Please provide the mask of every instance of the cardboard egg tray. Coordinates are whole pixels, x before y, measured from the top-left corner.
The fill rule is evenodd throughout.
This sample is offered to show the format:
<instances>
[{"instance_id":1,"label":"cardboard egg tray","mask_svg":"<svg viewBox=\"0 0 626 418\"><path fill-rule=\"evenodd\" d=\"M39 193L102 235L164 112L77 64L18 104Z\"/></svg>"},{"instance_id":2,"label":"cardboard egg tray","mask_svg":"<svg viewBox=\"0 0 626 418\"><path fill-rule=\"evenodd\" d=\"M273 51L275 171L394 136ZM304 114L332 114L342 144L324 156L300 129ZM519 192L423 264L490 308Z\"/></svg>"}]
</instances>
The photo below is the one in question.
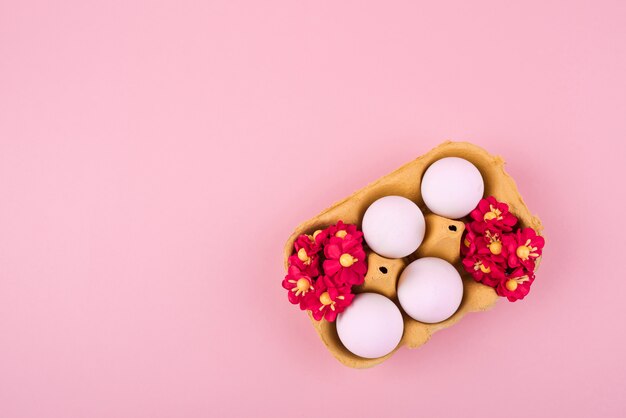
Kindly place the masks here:
<instances>
[{"instance_id":1,"label":"cardboard egg tray","mask_svg":"<svg viewBox=\"0 0 626 418\"><path fill-rule=\"evenodd\" d=\"M485 188L484 196L493 196L498 200L508 204L511 212L519 218L519 226L533 228L540 235L543 228L539 219L530 213L520 194L514 181L504 170L504 160L500 157L491 155L481 148L470 143L447 141L422 156L381 178L327 209L313 218L299 225L286 243L284 253L285 267L292 252L295 239L302 234L325 228L341 220L361 227L361 220L368 206L379 198L390 195L404 196L416 203L425 215L426 231L424 240L416 252L402 259L388 259L375 254L365 246L368 256L368 270L363 285L353 287L354 293L375 292L386 296L397 304L404 316L404 335L394 351L380 358L368 359L354 355L345 348L339 339L334 322L310 320L327 348L342 364L355 368L367 368L383 362L401 347L416 348L428 341L433 333L457 323L466 313L486 310L493 306L498 298L494 289L476 282L464 271L460 262L460 242L464 229L464 222L441 217L430 212L421 198L421 179L426 169L434 162L445 157L458 157L468 160L478 168L484 180ZM453 264L462 275L464 287L463 300L457 312L447 320L434 324L422 323L414 320L404 313L398 302L396 291L397 280L404 267L415 259L428 256L439 257Z\"/></svg>"}]
</instances>

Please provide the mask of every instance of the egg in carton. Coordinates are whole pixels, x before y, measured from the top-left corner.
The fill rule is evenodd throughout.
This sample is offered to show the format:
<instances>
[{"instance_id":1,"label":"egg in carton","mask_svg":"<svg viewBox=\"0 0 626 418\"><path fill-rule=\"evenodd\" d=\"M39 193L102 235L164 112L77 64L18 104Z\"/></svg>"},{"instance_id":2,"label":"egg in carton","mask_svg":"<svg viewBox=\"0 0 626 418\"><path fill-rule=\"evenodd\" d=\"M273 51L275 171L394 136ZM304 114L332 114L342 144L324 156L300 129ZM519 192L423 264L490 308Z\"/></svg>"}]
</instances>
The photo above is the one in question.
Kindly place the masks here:
<instances>
[{"instance_id":1,"label":"egg in carton","mask_svg":"<svg viewBox=\"0 0 626 418\"><path fill-rule=\"evenodd\" d=\"M362 285L353 287L353 293L373 292L386 296L398 306L403 315L404 333L400 342L394 350L385 356L371 359L360 357L345 349L338 336L335 322L315 321L310 314L312 323L328 350L344 365L355 368L367 368L383 362L394 354L401 347L416 348L427 342L433 333L457 323L466 313L486 310L493 306L498 298L494 288L476 282L463 268L460 262L460 242L465 226L463 222L442 217L432 213L426 206L421 196L421 182L423 174L432 163L446 157L457 157L465 159L478 168L484 180L484 196L493 196L499 201L507 203L510 211L518 218L519 226L532 228L540 235L543 228L539 219L531 214L523 200L514 181L504 170L504 160L471 143L447 141L422 156L381 178L298 226L285 245L285 266L289 265L288 258L292 255L294 242L299 235L312 233L316 230L325 228L341 220L346 223L355 224L360 228L365 211L375 201L383 196L396 195L406 197L417 204L424 214L426 223L426 232L423 242L413 254L400 259L383 258L366 247L368 270ZM438 257L453 264L462 276L464 290L462 302L455 314L442 322L431 324L419 322L411 318L402 310L397 297L397 282L404 268L413 261L423 257Z\"/></svg>"}]
</instances>

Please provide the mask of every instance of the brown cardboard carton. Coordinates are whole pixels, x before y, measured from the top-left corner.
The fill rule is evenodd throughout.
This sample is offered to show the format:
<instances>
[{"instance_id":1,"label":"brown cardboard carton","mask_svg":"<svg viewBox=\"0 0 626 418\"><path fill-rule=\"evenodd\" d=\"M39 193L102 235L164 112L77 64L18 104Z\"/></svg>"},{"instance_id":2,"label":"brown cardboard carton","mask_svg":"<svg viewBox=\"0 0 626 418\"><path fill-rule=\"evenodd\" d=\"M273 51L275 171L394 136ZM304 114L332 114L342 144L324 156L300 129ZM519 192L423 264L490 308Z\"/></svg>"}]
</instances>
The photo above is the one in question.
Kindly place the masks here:
<instances>
[{"instance_id":1,"label":"brown cardboard carton","mask_svg":"<svg viewBox=\"0 0 626 418\"><path fill-rule=\"evenodd\" d=\"M415 253L403 259L386 259L368 250L368 271L363 285L353 288L355 293L374 292L387 296L397 304L396 283L404 267L412 261L420 257L433 256L445 259L455 265L463 277L464 287L463 300L459 309L451 318L436 324L426 324L414 320L403 313L405 327L402 339L396 350L403 346L416 348L428 341L433 333L456 323L467 313L488 310L498 298L493 288L475 282L461 267L459 250L460 240L464 230L464 222L444 218L431 213L425 206L420 193L422 175L431 163L445 157L460 157L472 162L481 172L485 185L485 196L491 196L508 204L511 212L518 217L520 226L533 228L540 234L543 229L540 220L529 212L513 179L504 171L504 159L491 155L481 148L472 144L463 142L445 142L424 155L381 178L298 226L287 242L285 248L285 266L293 250L293 243L300 234L306 233L310 234L317 229L322 229L340 220L360 226L363 215L368 206L379 198L389 195L401 195L413 201L422 209L426 219L426 234L422 244ZM381 358L367 359L354 355L343 346L338 338L334 322L316 321L311 316L311 321L329 351L343 364L356 368L371 367L389 358L395 351Z\"/></svg>"}]
</instances>

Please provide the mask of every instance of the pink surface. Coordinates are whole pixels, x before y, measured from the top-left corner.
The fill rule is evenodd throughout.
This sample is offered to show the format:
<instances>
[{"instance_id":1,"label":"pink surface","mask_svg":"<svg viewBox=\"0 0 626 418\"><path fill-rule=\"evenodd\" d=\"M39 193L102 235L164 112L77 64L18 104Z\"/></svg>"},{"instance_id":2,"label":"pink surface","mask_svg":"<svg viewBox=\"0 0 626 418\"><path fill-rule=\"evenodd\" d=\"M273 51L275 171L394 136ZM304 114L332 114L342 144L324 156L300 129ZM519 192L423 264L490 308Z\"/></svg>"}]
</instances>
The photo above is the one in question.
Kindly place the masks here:
<instances>
[{"instance_id":1,"label":"pink surface","mask_svg":"<svg viewBox=\"0 0 626 418\"><path fill-rule=\"evenodd\" d=\"M0 5L0 417L398 416L625 416L626 350L623 212L626 145L626 3L622 1L432 2L219 2L32 2L4 0ZM546 224L547 248L537 281L528 300L512 304L502 300L491 312L471 315L454 327L441 332L418 351L403 350L379 367L361 372L343 367L325 351L306 316L288 303L281 286L283 244L297 223L447 139L472 141L505 158L529 206Z\"/></svg>"}]
</instances>

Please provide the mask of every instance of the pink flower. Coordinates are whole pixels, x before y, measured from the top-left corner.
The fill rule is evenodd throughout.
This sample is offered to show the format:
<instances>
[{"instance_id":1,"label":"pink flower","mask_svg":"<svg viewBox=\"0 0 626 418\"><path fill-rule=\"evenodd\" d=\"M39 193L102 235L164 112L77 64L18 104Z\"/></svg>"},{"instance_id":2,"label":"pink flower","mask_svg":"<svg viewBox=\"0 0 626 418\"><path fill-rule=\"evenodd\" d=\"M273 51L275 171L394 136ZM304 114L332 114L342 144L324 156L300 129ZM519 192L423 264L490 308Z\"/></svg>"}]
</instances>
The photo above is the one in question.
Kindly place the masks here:
<instances>
[{"instance_id":1,"label":"pink flower","mask_svg":"<svg viewBox=\"0 0 626 418\"><path fill-rule=\"evenodd\" d=\"M364 249L358 240L346 237L342 238L336 237L331 237L328 244L324 247L324 254L327 258L323 263L323 268L326 275L333 277L335 282L339 284L358 285L363 283L365 275L367 271L366 256Z\"/></svg>"},{"instance_id":2,"label":"pink flower","mask_svg":"<svg viewBox=\"0 0 626 418\"><path fill-rule=\"evenodd\" d=\"M498 201L492 196L490 196L480 201L476 209L475 209L469 214L474 221L472 224L472 228L477 232L481 233L488 229L494 231L511 231L513 226L518 222L517 218L509 212L509 208L507 204Z\"/></svg>"},{"instance_id":3,"label":"pink flower","mask_svg":"<svg viewBox=\"0 0 626 418\"><path fill-rule=\"evenodd\" d=\"M533 273L537 258L541 256L545 241L531 228L513 229L519 220L510 212L507 204L497 201L492 195L479 202L477 208L470 213L472 221L466 224L466 231L461 245L460 252L463 257L462 263L464 268L476 281L495 288L498 295L506 297L511 301L522 299L526 296L535 277Z\"/></svg>"},{"instance_id":4,"label":"pink flower","mask_svg":"<svg viewBox=\"0 0 626 418\"><path fill-rule=\"evenodd\" d=\"M503 234L499 232L491 232L488 228L478 239L479 243L477 253L504 268L506 268L506 257L508 252L506 247L503 244L503 236L509 234Z\"/></svg>"},{"instance_id":5,"label":"pink flower","mask_svg":"<svg viewBox=\"0 0 626 418\"><path fill-rule=\"evenodd\" d=\"M470 227L469 222L466 226L465 234L462 242L461 243L460 252L463 257L473 256L477 251L477 240L478 236Z\"/></svg>"},{"instance_id":6,"label":"pink flower","mask_svg":"<svg viewBox=\"0 0 626 418\"><path fill-rule=\"evenodd\" d=\"M314 231L312 235L304 234L300 235L296 240L294 244L295 250L298 251L303 248L305 249L308 254L317 254L321 250L323 246L326 242L328 238L328 233L327 229L323 230L319 230Z\"/></svg>"},{"instance_id":7,"label":"pink flower","mask_svg":"<svg viewBox=\"0 0 626 418\"><path fill-rule=\"evenodd\" d=\"M367 270L366 255L362 245L363 233L357 230L357 226L340 222L323 230L317 230L311 234L301 234L294 242L294 252L288 259L288 272L282 283L283 288L287 289L289 301L293 304L299 304L302 310L312 310L313 317L317 320L325 318L329 321L334 321L338 313L343 311L351 302L354 296L351 292L352 285L362 284Z\"/></svg>"},{"instance_id":8,"label":"pink flower","mask_svg":"<svg viewBox=\"0 0 626 418\"><path fill-rule=\"evenodd\" d=\"M339 313L343 312L352 301L354 296L351 292L351 285L343 285L337 286L329 276L321 276L317 281L315 285L315 291L307 294L304 298L302 306L304 306L303 309L310 309L314 319L319 321L323 318L330 322L334 321Z\"/></svg>"},{"instance_id":9,"label":"pink flower","mask_svg":"<svg viewBox=\"0 0 626 418\"><path fill-rule=\"evenodd\" d=\"M302 303L305 296L310 292L315 291L312 279L301 271L298 267L293 265L288 268L288 273L282 283L283 288L288 289L288 299L293 304L300 304L300 309L305 309Z\"/></svg>"},{"instance_id":10,"label":"pink flower","mask_svg":"<svg viewBox=\"0 0 626 418\"><path fill-rule=\"evenodd\" d=\"M289 265L295 266L300 270L306 275L310 277L317 277L319 274L319 256L314 253L310 253L304 248L300 248L295 254L289 257Z\"/></svg>"},{"instance_id":11,"label":"pink flower","mask_svg":"<svg viewBox=\"0 0 626 418\"><path fill-rule=\"evenodd\" d=\"M545 244L544 238L540 236L531 228L526 228L517 231L515 234L509 234L503 238L508 254L507 262L510 267L514 268L522 266L530 272L534 271L536 259L542 254L542 250Z\"/></svg>"},{"instance_id":12,"label":"pink flower","mask_svg":"<svg viewBox=\"0 0 626 418\"><path fill-rule=\"evenodd\" d=\"M471 274L476 281L492 287L496 286L505 274L504 269L486 257L485 257L478 254L464 258L462 262L463 266L467 272Z\"/></svg>"},{"instance_id":13,"label":"pink flower","mask_svg":"<svg viewBox=\"0 0 626 418\"><path fill-rule=\"evenodd\" d=\"M330 226L326 229L327 235L330 238L335 237L343 239L354 239L361 243L363 239L363 233L360 231L358 231L356 225L350 224L344 224L341 220L335 225Z\"/></svg>"},{"instance_id":14,"label":"pink flower","mask_svg":"<svg viewBox=\"0 0 626 418\"><path fill-rule=\"evenodd\" d=\"M500 296L507 297L508 300L512 302L523 299L529 292L535 277L533 273L526 270L521 266L513 271L510 275L501 279L496 288L496 293Z\"/></svg>"}]
</instances>

